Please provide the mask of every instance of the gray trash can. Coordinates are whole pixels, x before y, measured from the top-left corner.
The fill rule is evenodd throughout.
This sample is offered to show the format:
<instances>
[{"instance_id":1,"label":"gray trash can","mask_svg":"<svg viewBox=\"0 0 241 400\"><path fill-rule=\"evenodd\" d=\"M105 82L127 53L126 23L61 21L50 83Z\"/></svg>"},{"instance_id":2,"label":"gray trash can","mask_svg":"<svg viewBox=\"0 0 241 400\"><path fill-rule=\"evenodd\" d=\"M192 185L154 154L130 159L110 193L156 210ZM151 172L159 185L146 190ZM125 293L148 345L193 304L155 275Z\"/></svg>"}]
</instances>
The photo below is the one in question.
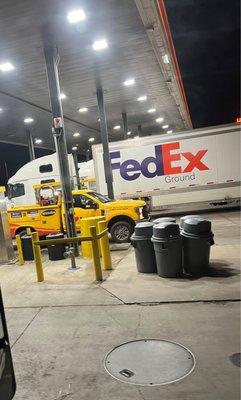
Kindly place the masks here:
<instances>
[{"instance_id":1,"label":"gray trash can","mask_svg":"<svg viewBox=\"0 0 241 400\"><path fill-rule=\"evenodd\" d=\"M31 235L26 235L28 234L21 236L22 249L23 253L23 257L25 261L30 261L34 260L34 256L32 243L32 239Z\"/></svg>"},{"instance_id":2,"label":"gray trash can","mask_svg":"<svg viewBox=\"0 0 241 400\"><path fill-rule=\"evenodd\" d=\"M135 250L135 256L137 268L138 272L145 273L155 273L157 272L155 255L153 245L151 239L153 232L153 222L143 222L139 223L135 226L135 231L131 238L131 243Z\"/></svg>"},{"instance_id":3,"label":"gray trash can","mask_svg":"<svg viewBox=\"0 0 241 400\"><path fill-rule=\"evenodd\" d=\"M182 239L180 235L179 226L176 224L169 222L164 222L153 227L153 234L152 241L154 245L155 254L157 267L157 271L159 276L169 278L180 277L183 271L182 266Z\"/></svg>"},{"instance_id":4,"label":"gray trash can","mask_svg":"<svg viewBox=\"0 0 241 400\"><path fill-rule=\"evenodd\" d=\"M65 244L53 244L47 246L48 250L49 260L54 261L60 260L65 258L64 255L64 254L66 250ZM64 234L62 233L59 233L55 234L50 234L46 236L46 239L59 239L64 238Z\"/></svg>"},{"instance_id":5,"label":"gray trash can","mask_svg":"<svg viewBox=\"0 0 241 400\"><path fill-rule=\"evenodd\" d=\"M186 216L182 216L180 219L180 229L183 229L184 225L184 221L187 219L193 218L204 219L199 215L184 215Z\"/></svg>"},{"instance_id":6,"label":"gray trash can","mask_svg":"<svg viewBox=\"0 0 241 400\"><path fill-rule=\"evenodd\" d=\"M196 276L201 276L205 274L209 266L210 252L210 248L214 243L213 234L211 230L211 222L207 220L200 218L189 218L184 221L183 228L181 234L183 238L184 270L187 273Z\"/></svg>"},{"instance_id":7,"label":"gray trash can","mask_svg":"<svg viewBox=\"0 0 241 400\"><path fill-rule=\"evenodd\" d=\"M161 217L159 218L158 218L152 221L155 225L156 224L167 222L176 223L176 219L172 217Z\"/></svg>"}]
</instances>

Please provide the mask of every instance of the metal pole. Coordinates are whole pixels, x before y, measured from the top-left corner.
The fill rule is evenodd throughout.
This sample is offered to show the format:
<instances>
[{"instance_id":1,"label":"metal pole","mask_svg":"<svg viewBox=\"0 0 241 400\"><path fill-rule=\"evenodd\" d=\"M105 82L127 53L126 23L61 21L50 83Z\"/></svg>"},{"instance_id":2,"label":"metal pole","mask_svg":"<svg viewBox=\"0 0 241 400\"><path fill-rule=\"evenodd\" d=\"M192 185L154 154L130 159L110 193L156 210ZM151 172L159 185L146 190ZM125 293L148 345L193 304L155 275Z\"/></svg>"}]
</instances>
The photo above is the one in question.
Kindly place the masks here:
<instances>
[{"instance_id":1,"label":"metal pole","mask_svg":"<svg viewBox=\"0 0 241 400\"><path fill-rule=\"evenodd\" d=\"M142 135L142 125L138 125L138 134L140 138Z\"/></svg>"},{"instance_id":2,"label":"metal pole","mask_svg":"<svg viewBox=\"0 0 241 400\"><path fill-rule=\"evenodd\" d=\"M127 139L128 125L127 115L126 112L124 112L122 113L123 127L124 139Z\"/></svg>"},{"instance_id":3,"label":"metal pole","mask_svg":"<svg viewBox=\"0 0 241 400\"><path fill-rule=\"evenodd\" d=\"M113 182L113 177L112 173L110 156L109 151L109 147L108 134L106 117L105 110L104 102L103 91L100 87L98 90L97 88L97 99L99 111L100 118L101 136L103 148L103 160L104 164L105 178L107 186L108 195L110 199L114 199Z\"/></svg>"},{"instance_id":4,"label":"metal pole","mask_svg":"<svg viewBox=\"0 0 241 400\"><path fill-rule=\"evenodd\" d=\"M29 128L26 128L26 133L28 145L30 161L34 160L35 159L35 155L34 146L33 140L31 132Z\"/></svg>"},{"instance_id":5,"label":"metal pole","mask_svg":"<svg viewBox=\"0 0 241 400\"><path fill-rule=\"evenodd\" d=\"M70 173L69 169L67 148L62 107L60 99L60 90L58 72L58 66L59 56L56 49L53 45L49 45L48 40L48 31L46 36L43 35L44 53L45 58L48 81L50 100L53 119L53 128L54 138L59 166L61 183L63 195L65 210L66 229L68 237L75 237L77 236L75 224L73 202ZM79 255L78 245L75 244L75 254Z\"/></svg>"},{"instance_id":6,"label":"metal pole","mask_svg":"<svg viewBox=\"0 0 241 400\"><path fill-rule=\"evenodd\" d=\"M75 171L77 183L77 187L80 191L81 188L80 179L79 173L78 160L76 151L75 151L71 154L73 154L74 165L75 167Z\"/></svg>"},{"instance_id":7,"label":"metal pole","mask_svg":"<svg viewBox=\"0 0 241 400\"><path fill-rule=\"evenodd\" d=\"M88 148L86 151L86 162L90 160L90 151Z\"/></svg>"}]
</instances>

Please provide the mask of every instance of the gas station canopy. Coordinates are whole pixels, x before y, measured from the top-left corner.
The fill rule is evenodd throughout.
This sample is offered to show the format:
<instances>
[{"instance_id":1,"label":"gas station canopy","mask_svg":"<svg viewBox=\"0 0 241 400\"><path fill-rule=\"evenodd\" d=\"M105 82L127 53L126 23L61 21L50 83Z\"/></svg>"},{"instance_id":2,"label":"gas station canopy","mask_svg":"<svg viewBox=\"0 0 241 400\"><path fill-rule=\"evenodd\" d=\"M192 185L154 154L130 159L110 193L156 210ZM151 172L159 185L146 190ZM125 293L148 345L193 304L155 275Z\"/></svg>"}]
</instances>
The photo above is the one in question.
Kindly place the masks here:
<instances>
[{"instance_id":1,"label":"gas station canopy","mask_svg":"<svg viewBox=\"0 0 241 400\"><path fill-rule=\"evenodd\" d=\"M123 128L122 113L127 113L129 136L134 137L140 132L144 135L164 133L168 130L181 130L192 126L165 11L163 1L143 0L86 0L82 1L48 0L35 1L29 0L2 0L0 7L0 141L23 145L27 144L24 119L32 117L31 130L35 139L41 139L40 147L53 149L54 145L51 130L52 120L50 110L48 89L42 39L46 22L51 26L50 41L56 45L60 56L59 67L60 84L67 140L69 148L78 144L80 148L86 148L89 139L94 138L96 143L101 142L96 92L96 87L101 85L104 93L110 141L123 139ZM82 21L75 23L67 13L82 9Z\"/></svg>"}]
</instances>

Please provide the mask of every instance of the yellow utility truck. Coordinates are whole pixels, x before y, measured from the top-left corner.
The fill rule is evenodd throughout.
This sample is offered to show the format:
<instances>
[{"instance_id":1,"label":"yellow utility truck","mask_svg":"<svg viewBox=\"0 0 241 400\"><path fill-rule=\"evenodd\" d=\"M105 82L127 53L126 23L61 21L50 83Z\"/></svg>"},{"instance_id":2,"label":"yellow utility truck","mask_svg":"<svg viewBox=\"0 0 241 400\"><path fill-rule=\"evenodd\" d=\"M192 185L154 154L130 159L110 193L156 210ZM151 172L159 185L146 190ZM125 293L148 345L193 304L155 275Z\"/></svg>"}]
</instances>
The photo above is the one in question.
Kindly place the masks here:
<instances>
[{"instance_id":1,"label":"yellow utility truck","mask_svg":"<svg viewBox=\"0 0 241 400\"><path fill-rule=\"evenodd\" d=\"M105 216L106 222L113 241L120 243L129 241L134 229L135 222L143 219L143 209L145 206L145 202L141 200L111 200L106 196L100 194L94 191L86 190L73 190L74 210L77 231L80 232L80 223L82 218L87 218L97 216ZM51 233L65 232L65 216L64 205L59 184L55 183L50 185L35 185L34 187L38 204L30 206L16 206L8 210L8 214L12 238L17 234L25 234L28 227L33 231L37 231L40 236L45 236Z\"/></svg>"}]
</instances>

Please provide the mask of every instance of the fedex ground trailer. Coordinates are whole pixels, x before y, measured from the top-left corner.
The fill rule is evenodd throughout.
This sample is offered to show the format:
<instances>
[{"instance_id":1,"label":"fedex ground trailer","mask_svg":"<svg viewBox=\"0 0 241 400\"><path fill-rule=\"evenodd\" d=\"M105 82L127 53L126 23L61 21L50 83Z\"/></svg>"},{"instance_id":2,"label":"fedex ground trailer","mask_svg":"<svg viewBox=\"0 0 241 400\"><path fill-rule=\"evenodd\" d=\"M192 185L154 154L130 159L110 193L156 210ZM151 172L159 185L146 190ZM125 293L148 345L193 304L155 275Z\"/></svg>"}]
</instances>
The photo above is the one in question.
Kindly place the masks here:
<instances>
[{"instance_id":1,"label":"fedex ground trailer","mask_svg":"<svg viewBox=\"0 0 241 400\"><path fill-rule=\"evenodd\" d=\"M169 134L151 136L110 143L110 152L115 198L143 198L149 202L151 211L182 211L234 206L240 206L240 130L238 125L230 124ZM93 145L93 154L95 175L97 180L97 190L102 193L107 193L104 174L102 145Z\"/></svg>"}]
</instances>

